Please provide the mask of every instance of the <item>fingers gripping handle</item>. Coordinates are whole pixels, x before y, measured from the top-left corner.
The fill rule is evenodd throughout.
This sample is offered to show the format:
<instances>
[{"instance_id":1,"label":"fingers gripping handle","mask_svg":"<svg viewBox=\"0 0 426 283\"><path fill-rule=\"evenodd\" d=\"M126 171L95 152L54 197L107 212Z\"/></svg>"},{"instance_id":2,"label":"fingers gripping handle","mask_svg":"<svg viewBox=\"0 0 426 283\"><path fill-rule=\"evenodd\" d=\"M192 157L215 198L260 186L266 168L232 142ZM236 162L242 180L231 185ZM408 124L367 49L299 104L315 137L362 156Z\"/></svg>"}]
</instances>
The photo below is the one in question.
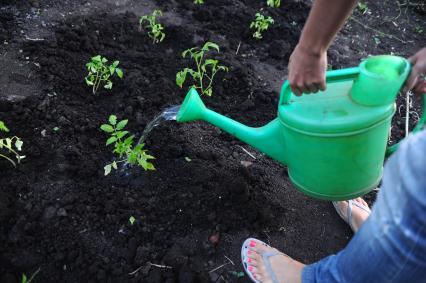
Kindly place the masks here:
<instances>
[{"instance_id":1,"label":"fingers gripping handle","mask_svg":"<svg viewBox=\"0 0 426 283\"><path fill-rule=\"evenodd\" d=\"M353 67L355 68L350 68L338 70L327 71L326 74L326 83L334 82L338 81L347 80L355 76L359 73L359 68L357 67ZM287 79L282 86L280 93L279 107L281 105L289 104L291 102L292 92L289 81Z\"/></svg>"}]
</instances>

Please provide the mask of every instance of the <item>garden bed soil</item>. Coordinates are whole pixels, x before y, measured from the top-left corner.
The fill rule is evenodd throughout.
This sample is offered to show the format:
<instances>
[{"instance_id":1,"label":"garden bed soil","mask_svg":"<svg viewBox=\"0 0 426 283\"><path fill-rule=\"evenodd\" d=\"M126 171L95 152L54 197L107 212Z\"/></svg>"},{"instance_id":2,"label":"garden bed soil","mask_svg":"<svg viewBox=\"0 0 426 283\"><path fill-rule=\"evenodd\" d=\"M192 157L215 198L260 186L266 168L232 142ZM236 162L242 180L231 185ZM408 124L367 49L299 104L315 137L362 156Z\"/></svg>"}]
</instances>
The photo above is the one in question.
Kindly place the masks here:
<instances>
[{"instance_id":1,"label":"garden bed soil","mask_svg":"<svg viewBox=\"0 0 426 283\"><path fill-rule=\"evenodd\" d=\"M286 168L225 133L205 123L180 124L168 121L152 131L145 144L154 157L155 172L145 172L138 168L119 170L106 177L102 167L113 159L110 149L105 146L106 135L98 129L111 113L129 120L129 130L139 136L149 120L166 107L180 104L187 90L178 88L174 83L175 73L191 62L181 58L181 51L209 40L220 44L221 52L214 56L231 69L218 75L213 96L204 98L207 106L246 124L259 127L274 118L278 101L278 90L285 77L289 56L297 41L310 7L310 1L285 1L279 10L267 9L262 1L223 0L207 1L205 5L196 6L190 0L174 1L118 1L82 0L68 1L35 0L31 1L3 1L0 12L1 74L0 120L4 121L14 134L22 138L26 157L16 169L5 161L0 162L0 283L18 282L22 273L29 275L39 268L35 282L250 282L241 272L240 245L246 237L258 237L304 263L312 263L343 248L353 234L339 218L330 203L305 196L290 184ZM395 10L396 1L381 2L367 1L368 12L356 11L329 51L330 68L353 67L370 54L394 54L409 56L426 44L424 33L417 29L425 24L426 16L421 2ZM123 81L115 79L112 91L103 90L94 96L84 83L85 63L96 53L119 61L124 73ZM138 16L151 12L156 7L166 12L160 20L166 25L166 39L155 46L138 25ZM276 20L261 42L254 40L248 27L256 11L262 8ZM393 124L392 143L404 136L405 99L401 97ZM421 115L420 101L414 100L412 116ZM370 203L374 202L376 191L365 196ZM132 226L128 221L131 215L137 220Z\"/></svg>"}]
</instances>

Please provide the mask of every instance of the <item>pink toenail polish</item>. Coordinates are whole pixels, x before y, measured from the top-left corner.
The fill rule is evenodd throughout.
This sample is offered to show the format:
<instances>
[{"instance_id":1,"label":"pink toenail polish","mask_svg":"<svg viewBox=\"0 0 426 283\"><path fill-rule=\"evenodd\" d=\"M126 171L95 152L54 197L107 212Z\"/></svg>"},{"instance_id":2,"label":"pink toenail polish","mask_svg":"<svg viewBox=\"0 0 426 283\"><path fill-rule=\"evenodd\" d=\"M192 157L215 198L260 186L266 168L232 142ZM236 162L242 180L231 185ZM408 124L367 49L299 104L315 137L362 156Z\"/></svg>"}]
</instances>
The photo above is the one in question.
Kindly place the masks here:
<instances>
[{"instance_id":1,"label":"pink toenail polish","mask_svg":"<svg viewBox=\"0 0 426 283\"><path fill-rule=\"evenodd\" d=\"M247 254L250 255L251 253L251 251L247 251Z\"/></svg>"},{"instance_id":2,"label":"pink toenail polish","mask_svg":"<svg viewBox=\"0 0 426 283\"><path fill-rule=\"evenodd\" d=\"M253 267L251 266L249 266L248 269L249 271L253 271Z\"/></svg>"},{"instance_id":3,"label":"pink toenail polish","mask_svg":"<svg viewBox=\"0 0 426 283\"><path fill-rule=\"evenodd\" d=\"M250 242L250 247L255 247L256 245L257 244L253 241Z\"/></svg>"},{"instance_id":4,"label":"pink toenail polish","mask_svg":"<svg viewBox=\"0 0 426 283\"><path fill-rule=\"evenodd\" d=\"M250 259L249 257L247 260L248 263L251 263L252 261L251 257Z\"/></svg>"}]
</instances>

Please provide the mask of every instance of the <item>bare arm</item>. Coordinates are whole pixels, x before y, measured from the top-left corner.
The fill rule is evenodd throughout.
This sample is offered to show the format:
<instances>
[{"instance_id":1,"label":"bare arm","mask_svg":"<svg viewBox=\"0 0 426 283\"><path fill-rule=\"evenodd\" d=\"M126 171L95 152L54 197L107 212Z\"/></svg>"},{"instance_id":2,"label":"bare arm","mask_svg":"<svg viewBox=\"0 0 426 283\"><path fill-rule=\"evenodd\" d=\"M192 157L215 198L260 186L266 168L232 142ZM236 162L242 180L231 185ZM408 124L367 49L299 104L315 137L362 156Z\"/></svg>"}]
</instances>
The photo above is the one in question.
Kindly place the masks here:
<instances>
[{"instance_id":1,"label":"bare arm","mask_svg":"<svg viewBox=\"0 0 426 283\"><path fill-rule=\"evenodd\" d=\"M299 42L291 56L288 68L289 70L289 80L291 88L296 95L300 95L303 93L313 93L326 89L325 80L325 73L327 66L327 50L338 31L339 31L355 6L358 0L315 0L306 23L303 29Z\"/></svg>"}]
</instances>

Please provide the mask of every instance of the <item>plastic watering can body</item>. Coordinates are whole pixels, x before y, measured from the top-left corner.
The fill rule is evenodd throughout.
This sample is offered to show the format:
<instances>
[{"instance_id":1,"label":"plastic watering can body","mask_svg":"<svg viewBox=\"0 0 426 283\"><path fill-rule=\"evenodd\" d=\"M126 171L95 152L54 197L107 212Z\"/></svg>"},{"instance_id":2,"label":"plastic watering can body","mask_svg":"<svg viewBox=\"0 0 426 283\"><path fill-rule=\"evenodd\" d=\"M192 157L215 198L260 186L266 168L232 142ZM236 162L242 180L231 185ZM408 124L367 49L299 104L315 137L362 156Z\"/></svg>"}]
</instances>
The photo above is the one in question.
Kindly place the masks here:
<instances>
[{"instance_id":1,"label":"plastic watering can body","mask_svg":"<svg viewBox=\"0 0 426 283\"><path fill-rule=\"evenodd\" d=\"M283 164L287 165L291 181L300 191L317 198L329 200L341 200L354 198L369 192L377 186L381 178L392 117L395 111L395 99L410 70L409 62L400 57L383 55L370 58L361 63L359 67L326 72L327 90L319 93L297 97L292 93L287 80L282 86L278 111L278 117L263 127L255 128L246 126L206 108L195 90L191 89L182 105L177 117L178 122L185 122L197 120L203 120L215 125L256 148ZM423 116L416 130L420 129L425 121Z\"/></svg>"}]
</instances>

